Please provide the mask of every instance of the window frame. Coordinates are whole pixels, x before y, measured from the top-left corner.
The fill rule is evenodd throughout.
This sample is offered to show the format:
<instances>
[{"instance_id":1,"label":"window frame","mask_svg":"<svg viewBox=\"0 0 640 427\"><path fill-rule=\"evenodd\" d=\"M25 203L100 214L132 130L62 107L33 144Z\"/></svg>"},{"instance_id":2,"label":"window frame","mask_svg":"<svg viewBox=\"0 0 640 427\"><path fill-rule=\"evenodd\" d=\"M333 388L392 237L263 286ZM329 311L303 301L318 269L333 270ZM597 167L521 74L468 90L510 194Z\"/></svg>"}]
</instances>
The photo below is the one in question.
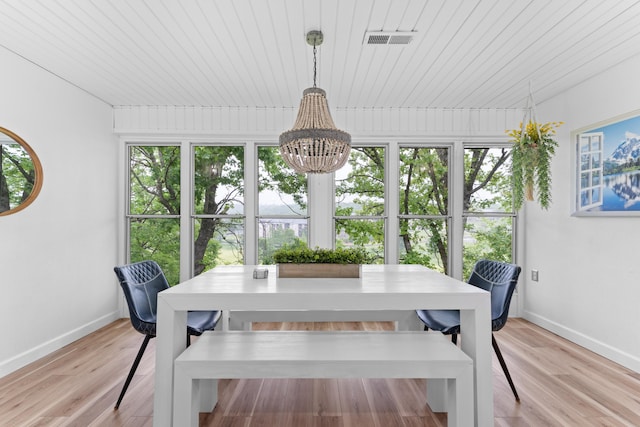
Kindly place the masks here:
<instances>
[{"instance_id":1,"label":"window frame","mask_svg":"<svg viewBox=\"0 0 640 427\"><path fill-rule=\"evenodd\" d=\"M181 158L181 215L162 216L154 215L149 217L180 218L180 281L193 277L193 217L194 207L192 197L193 188L194 146L212 145L217 146L231 145L244 146L244 157L245 161L244 180L245 189L244 196L244 264L256 264L258 259L258 222L263 215L258 214L258 146L279 146L273 137L248 138L240 136L217 139L209 138L175 138L155 137L122 137L124 174L122 174L124 194L121 233L123 237L123 262L129 262L131 253L130 238L130 216L130 146L176 146L180 148ZM406 136L401 138L371 137L353 142L354 146L377 146L385 149L385 215L380 219L384 219L384 263L397 263L399 259L397 236L399 232L399 209L397 197L400 161L400 148L449 148L448 163L449 172L448 181L448 215L435 217L448 220L448 275L461 279L463 259L463 241L462 218L471 214L462 210L462 197L457 200L453 196L463 191L464 173L464 152L465 148L510 147L510 142L496 138L470 138L466 139ZM520 228L519 212L509 213L472 214L480 216L513 216L513 261L517 260ZM315 211L307 210L306 218L310 232ZM335 209L332 205L331 227L335 246ZM310 205L314 196L308 187L307 201ZM351 216L345 219L368 219L364 217ZM333 203L335 203L335 188L333 188ZM336 179L330 179L334 186Z\"/></svg>"},{"instance_id":2,"label":"window frame","mask_svg":"<svg viewBox=\"0 0 640 427\"><path fill-rule=\"evenodd\" d=\"M125 236L125 250L126 262L130 262L131 258L131 237L130 232L131 220L136 218L145 219L179 219L180 215L169 214L153 215L149 215L131 214L131 147L178 147L182 156L182 146L180 142L135 142L133 141L125 143L125 178L124 176L125 184L124 213L125 223L124 229ZM181 187L181 198L182 196L182 185ZM181 207L182 210L182 202Z\"/></svg>"},{"instance_id":3,"label":"window frame","mask_svg":"<svg viewBox=\"0 0 640 427\"><path fill-rule=\"evenodd\" d=\"M511 260L512 264L517 262L518 248L518 236L519 212L515 210L513 199L513 191L512 198L511 211L487 211L483 212L479 211L466 211L462 210L462 218L489 218L493 217L498 218L512 218ZM464 183L464 154L465 150L477 148L478 149L491 148L501 149L508 148L512 148L512 142L492 142L488 141L483 143L475 142L466 142L462 144L462 164L461 169L462 183ZM464 260L464 241L460 249L461 267ZM462 239L466 230L462 229Z\"/></svg>"},{"instance_id":4,"label":"window frame","mask_svg":"<svg viewBox=\"0 0 640 427\"><path fill-rule=\"evenodd\" d=\"M337 188L335 176L332 181L333 183L332 229L333 241L333 246L336 247L337 243L337 230L336 223L340 220L381 220L383 223L383 260L385 264L389 261L388 239L389 233L389 186L390 144L387 142L353 142L352 147L361 148L380 148L384 150L384 168L383 181L384 189L383 193L384 201L383 215L352 215L348 216L336 215L336 190Z\"/></svg>"},{"instance_id":5,"label":"window frame","mask_svg":"<svg viewBox=\"0 0 640 427\"><path fill-rule=\"evenodd\" d=\"M452 195L454 191L456 169L454 168L455 146L455 142L437 141L432 141L428 142L398 142L397 146L396 161L396 169L397 179L394 185L394 190L398 192L392 196L398 204L398 209L395 214L396 220L396 226L395 235L399 240L400 234L400 229L399 224L402 219L412 220L413 219L432 219L441 220L445 223L447 230L447 247L448 251L446 268L449 275L453 276L452 268L455 265L452 258L452 251L456 246L454 242L454 213L455 205ZM400 185L400 169L401 165L400 156L400 151L406 148L433 149L446 148L448 153L447 160L447 167L448 171L447 180L447 189L448 193L447 202L447 215L441 215L400 214L399 209ZM400 250L397 251L395 263L399 263L400 259ZM400 248L400 242L396 239L396 246Z\"/></svg>"},{"instance_id":6,"label":"window frame","mask_svg":"<svg viewBox=\"0 0 640 427\"><path fill-rule=\"evenodd\" d=\"M577 154L577 175L576 179L577 187L577 212L588 211L603 205L604 189L604 178L603 174L604 168L604 132L585 132L577 135ZM582 185L582 174L588 173L588 179L589 183L585 186ZM583 169L582 164L582 159L584 155L588 158L588 167ZM587 192L589 203L583 204L582 200L583 192ZM599 184L593 185L593 179L594 173L599 174ZM594 167L594 156L599 155L599 166ZM597 190L598 200L593 201L593 195ZM599 148L593 149L594 140L596 140ZM583 151L583 143L588 144L588 149Z\"/></svg>"},{"instance_id":7,"label":"window frame","mask_svg":"<svg viewBox=\"0 0 640 427\"><path fill-rule=\"evenodd\" d=\"M254 144L253 153L254 162L253 173L253 177L250 178L254 184L253 199L255 208L251 214L254 219L255 231L255 237L253 238L254 246L252 252L256 265L260 262L259 244L260 236L260 227L261 219L272 219L276 220L297 219L303 219L306 221L307 233L307 243L309 240L309 223L311 216L309 209L309 183L307 178L307 189L306 193L307 199L307 203L306 214L302 215L262 215L260 212L260 190L258 181L260 177L259 170L260 166L259 151L260 147L270 147L279 148L278 143L258 142Z\"/></svg>"},{"instance_id":8,"label":"window frame","mask_svg":"<svg viewBox=\"0 0 640 427\"><path fill-rule=\"evenodd\" d=\"M229 219L232 220L241 219L243 223L243 237L242 241L243 251L243 264L247 263L247 221L246 200L249 196L245 191L243 194L243 214L224 215L214 214L196 214L195 210L195 163L196 147L242 147L243 151L243 160L247 159L247 152L248 148L246 143L236 142L200 142L192 141L188 143L189 149L189 161L188 165L189 181L188 195L189 199L189 213L188 217L189 223L188 231L189 241L189 252L188 256L189 270L189 278L194 277L195 269L195 233L196 221L200 219L207 218ZM242 186L246 189L247 175L247 163L244 160L243 180Z\"/></svg>"}]
</instances>

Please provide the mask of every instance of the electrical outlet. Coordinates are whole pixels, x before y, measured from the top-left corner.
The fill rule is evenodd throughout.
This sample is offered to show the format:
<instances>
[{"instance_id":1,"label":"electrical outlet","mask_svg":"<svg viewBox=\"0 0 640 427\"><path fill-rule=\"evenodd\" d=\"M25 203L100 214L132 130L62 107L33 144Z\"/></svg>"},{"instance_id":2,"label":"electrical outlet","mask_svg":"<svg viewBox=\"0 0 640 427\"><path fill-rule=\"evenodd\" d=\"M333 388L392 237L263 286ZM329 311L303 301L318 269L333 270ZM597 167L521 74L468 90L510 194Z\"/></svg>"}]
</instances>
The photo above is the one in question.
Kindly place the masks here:
<instances>
[{"instance_id":1,"label":"electrical outlet","mask_svg":"<svg viewBox=\"0 0 640 427\"><path fill-rule=\"evenodd\" d=\"M531 269L531 280L537 282L539 279L539 274L538 270L533 269L532 271Z\"/></svg>"}]
</instances>

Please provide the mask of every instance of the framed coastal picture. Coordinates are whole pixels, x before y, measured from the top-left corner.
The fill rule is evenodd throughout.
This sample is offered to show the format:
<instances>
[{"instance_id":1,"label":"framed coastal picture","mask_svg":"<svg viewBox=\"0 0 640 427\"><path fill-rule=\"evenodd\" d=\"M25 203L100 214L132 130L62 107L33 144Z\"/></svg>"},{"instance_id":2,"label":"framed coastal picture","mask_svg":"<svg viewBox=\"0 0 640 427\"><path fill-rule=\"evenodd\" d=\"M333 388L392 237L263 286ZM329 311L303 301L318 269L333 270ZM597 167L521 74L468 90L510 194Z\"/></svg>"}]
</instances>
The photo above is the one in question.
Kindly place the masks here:
<instances>
[{"instance_id":1,"label":"framed coastal picture","mask_svg":"<svg viewBox=\"0 0 640 427\"><path fill-rule=\"evenodd\" d=\"M572 132L572 137L575 144L575 216L627 216L640 215L640 109L631 113L598 123Z\"/></svg>"}]
</instances>

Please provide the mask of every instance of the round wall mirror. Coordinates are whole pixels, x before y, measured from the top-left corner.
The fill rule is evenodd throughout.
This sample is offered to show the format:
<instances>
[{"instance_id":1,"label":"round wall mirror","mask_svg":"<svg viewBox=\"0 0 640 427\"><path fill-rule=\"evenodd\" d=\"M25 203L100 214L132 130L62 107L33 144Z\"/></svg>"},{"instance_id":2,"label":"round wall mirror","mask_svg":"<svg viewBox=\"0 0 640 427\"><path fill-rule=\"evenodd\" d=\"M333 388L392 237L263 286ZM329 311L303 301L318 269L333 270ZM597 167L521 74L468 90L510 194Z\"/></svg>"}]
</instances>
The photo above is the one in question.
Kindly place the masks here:
<instances>
[{"instance_id":1,"label":"round wall mirror","mask_svg":"<svg viewBox=\"0 0 640 427\"><path fill-rule=\"evenodd\" d=\"M0 126L0 217L15 213L25 208L35 200L42 186L43 174L41 163L33 150L24 140L14 133Z\"/></svg>"}]
</instances>

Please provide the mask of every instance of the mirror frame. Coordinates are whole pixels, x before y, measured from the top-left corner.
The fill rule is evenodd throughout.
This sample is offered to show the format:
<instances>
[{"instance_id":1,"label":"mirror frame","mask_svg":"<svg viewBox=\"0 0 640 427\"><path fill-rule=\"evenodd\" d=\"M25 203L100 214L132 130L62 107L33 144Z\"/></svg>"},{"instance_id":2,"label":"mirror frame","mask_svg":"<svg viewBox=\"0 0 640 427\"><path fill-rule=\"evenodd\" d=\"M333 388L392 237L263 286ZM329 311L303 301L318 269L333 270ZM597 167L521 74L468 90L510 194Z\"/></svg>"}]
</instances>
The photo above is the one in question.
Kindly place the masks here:
<instances>
[{"instance_id":1,"label":"mirror frame","mask_svg":"<svg viewBox=\"0 0 640 427\"><path fill-rule=\"evenodd\" d=\"M20 137L13 132L0 126L0 132L8 136L18 143L22 147L23 147L28 154L34 166L35 176L35 180L32 191L26 199L16 207L0 213L0 217L16 213L28 207L36 198L39 194L42 186L43 178L43 170L39 159L35 152L28 143L27 143Z\"/></svg>"}]
</instances>

